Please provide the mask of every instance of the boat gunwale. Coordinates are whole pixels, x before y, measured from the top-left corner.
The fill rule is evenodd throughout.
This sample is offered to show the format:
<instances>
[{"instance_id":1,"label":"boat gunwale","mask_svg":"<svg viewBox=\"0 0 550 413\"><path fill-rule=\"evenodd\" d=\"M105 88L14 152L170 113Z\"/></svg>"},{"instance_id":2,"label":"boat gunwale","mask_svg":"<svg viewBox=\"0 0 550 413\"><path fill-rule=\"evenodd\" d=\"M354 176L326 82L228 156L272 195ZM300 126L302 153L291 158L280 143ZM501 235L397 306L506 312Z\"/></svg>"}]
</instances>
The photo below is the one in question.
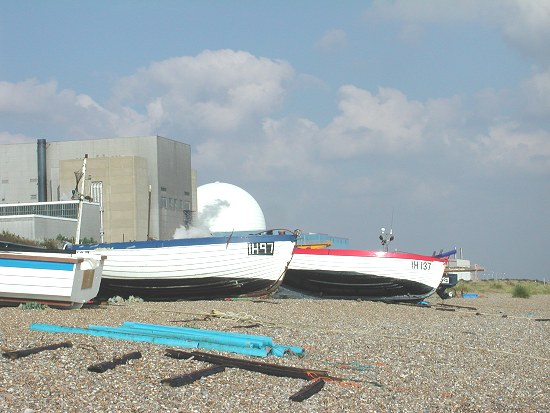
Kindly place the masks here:
<instances>
[{"instance_id":1,"label":"boat gunwale","mask_svg":"<svg viewBox=\"0 0 550 413\"><path fill-rule=\"evenodd\" d=\"M446 263L448 259L429 256L419 254L402 252L390 252L370 250L337 249L311 249L295 248L293 253L296 255L315 255L326 256L359 257L393 258L429 261Z\"/></svg>"},{"instance_id":2,"label":"boat gunwale","mask_svg":"<svg viewBox=\"0 0 550 413\"><path fill-rule=\"evenodd\" d=\"M144 249L206 245L217 244L228 244L254 242L296 242L296 236L287 234L281 235L260 235L253 234L246 235L215 237L187 238L164 240L135 241L131 242L98 243L90 244L76 244L69 247L70 251L109 249Z\"/></svg>"},{"instance_id":3,"label":"boat gunwale","mask_svg":"<svg viewBox=\"0 0 550 413\"><path fill-rule=\"evenodd\" d=\"M83 257L54 257L50 255L53 253L37 253L40 255L28 255L27 252L19 254L13 253L6 253L0 252L0 259L4 259L24 261L33 261L52 262L69 263L76 264L81 263L87 258Z\"/></svg>"}]
</instances>

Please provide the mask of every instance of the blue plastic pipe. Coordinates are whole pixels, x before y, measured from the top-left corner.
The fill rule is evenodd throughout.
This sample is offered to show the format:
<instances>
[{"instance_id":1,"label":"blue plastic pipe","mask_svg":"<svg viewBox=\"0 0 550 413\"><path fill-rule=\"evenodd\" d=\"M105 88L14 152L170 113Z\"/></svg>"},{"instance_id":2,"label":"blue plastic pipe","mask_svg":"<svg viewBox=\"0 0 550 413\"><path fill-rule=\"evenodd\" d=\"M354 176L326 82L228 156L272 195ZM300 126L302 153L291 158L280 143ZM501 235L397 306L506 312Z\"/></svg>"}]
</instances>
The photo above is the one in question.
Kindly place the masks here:
<instances>
[{"instance_id":1,"label":"blue plastic pipe","mask_svg":"<svg viewBox=\"0 0 550 413\"><path fill-rule=\"evenodd\" d=\"M180 332L175 330L146 328L137 327L133 328L123 326L119 327L113 327L90 325L87 327L92 330L118 332L132 334L140 334L160 337L164 337L180 339L192 341L220 344L240 347L253 348L260 348L267 347L260 341L252 338L246 339L233 337L229 336L227 337L220 335L210 335L197 330L193 332Z\"/></svg>"},{"instance_id":2,"label":"blue plastic pipe","mask_svg":"<svg viewBox=\"0 0 550 413\"><path fill-rule=\"evenodd\" d=\"M230 337L240 339L248 340L251 342L256 342L261 343L261 346L273 346L274 344L272 338L267 336L262 336L225 332L213 330L209 330L181 327L160 325L134 322L124 322L121 326L135 328L142 328L156 330L170 331L178 333L189 333L196 336L223 337L228 338Z\"/></svg>"},{"instance_id":3,"label":"blue plastic pipe","mask_svg":"<svg viewBox=\"0 0 550 413\"><path fill-rule=\"evenodd\" d=\"M132 333L117 331L117 328L97 329L89 329L35 323L30 325L30 330L39 331L63 333L72 333L126 340L140 342L146 342L163 345L188 348L196 348L223 351L261 357L266 357L269 353L269 349L265 348L251 348L228 345L204 342L193 341L169 337L160 337L152 334L136 333Z\"/></svg>"}]
</instances>

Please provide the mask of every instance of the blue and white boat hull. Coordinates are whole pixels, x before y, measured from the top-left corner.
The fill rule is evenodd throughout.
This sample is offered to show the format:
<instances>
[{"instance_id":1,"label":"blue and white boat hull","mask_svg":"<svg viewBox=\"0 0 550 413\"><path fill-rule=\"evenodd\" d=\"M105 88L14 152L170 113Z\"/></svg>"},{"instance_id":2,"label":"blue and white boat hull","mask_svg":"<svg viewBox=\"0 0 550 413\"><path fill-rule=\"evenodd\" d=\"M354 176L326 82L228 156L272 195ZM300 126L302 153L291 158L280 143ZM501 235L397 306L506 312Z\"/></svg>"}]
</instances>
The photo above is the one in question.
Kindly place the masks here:
<instances>
[{"instance_id":1,"label":"blue and white boat hull","mask_svg":"<svg viewBox=\"0 0 550 413\"><path fill-rule=\"evenodd\" d=\"M46 252L25 252L12 251L8 252L0 252L0 303L15 303L36 302L52 305L76 308L96 297L99 290L105 257L97 254L86 257L73 254Z\"/></svg>"},{"instance_id":2,"label":"blue and white boat hull","mask_svg":"<svg viewBox=\"0 0 550 413\"><path fill-rule=\"evenodd\" d=\"M291 260L296 240L295 234L273 235L253 235L196 238L155 241L130 242L73 246L77 254L99 253L108 256L103 271L100 296L107 297L118 295L125 297L132 295L146 299L161 300L219 298L246 296L261 296L275 291L281 283Z\"/></svg>"}]
</instances>

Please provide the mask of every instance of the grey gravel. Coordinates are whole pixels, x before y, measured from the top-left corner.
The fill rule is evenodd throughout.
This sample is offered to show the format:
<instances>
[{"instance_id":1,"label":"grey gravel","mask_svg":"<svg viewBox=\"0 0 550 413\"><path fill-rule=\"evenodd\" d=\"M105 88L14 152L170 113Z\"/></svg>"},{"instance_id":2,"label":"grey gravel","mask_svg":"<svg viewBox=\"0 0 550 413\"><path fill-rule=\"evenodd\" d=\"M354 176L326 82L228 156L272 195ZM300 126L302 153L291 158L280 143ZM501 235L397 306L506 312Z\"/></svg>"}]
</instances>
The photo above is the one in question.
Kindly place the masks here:
<instances>
[{"instance_id":1,"label":"grey gravel","mask_svg":"<svg viewBox=\"0 0 550 413\"><path fill-rule=\"evenodd\" d=\"M5 351L71 341L74 347L43 352L15 360L0 358L0 412L381 412L550 412L550 321L550 296L534 296L528 299L513 298L502 293L476 299L455 298L444 301L432 296L429 307L360 301L304 298L173 302L169 303L133 302L72 310L26 310L15 307L0 307L0 347ZM309 369L328 370L331 376L342 378L342 382L328 381L320 392L302 402L291 402L288 397L307 384L305 380L275 377L232 368L182 387L170 387L159 383L164 378L209 367L208 363L174 359L164 356L164 346L82 335L29 331L31 323L44 323L87 328L89 324L119 326L124 320L271 336L276 343L304 347L307 356L268 357L260 361ZM87 366L139 350L143 357L100 374L87 371ZM248 356L225 353L216 353L241 358Z\"/></svg>"}]
</instances>

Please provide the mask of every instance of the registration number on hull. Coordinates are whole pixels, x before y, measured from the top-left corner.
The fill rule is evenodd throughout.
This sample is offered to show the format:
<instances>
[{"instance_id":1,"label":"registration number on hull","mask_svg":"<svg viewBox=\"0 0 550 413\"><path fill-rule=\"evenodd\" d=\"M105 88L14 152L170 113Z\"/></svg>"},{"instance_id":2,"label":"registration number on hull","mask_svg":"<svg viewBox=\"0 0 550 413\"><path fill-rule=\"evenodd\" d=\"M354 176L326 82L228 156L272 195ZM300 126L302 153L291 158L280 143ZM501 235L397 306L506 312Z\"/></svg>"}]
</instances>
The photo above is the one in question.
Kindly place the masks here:
<instances>
[{"instance_id":1,"label":"registration number on hull","mask_svg":"<svg viewBox=\"0 0 550 413\"><path fill-rule=\"evenodd\" d=\"M412 269L415 270L429 270L431 267L431 262L425 261L419 261L413 260L412 263Z\"/></svg>"},{"instance_id":2,"label":"registration number on hull","mask_svg":"<svg viewBox=\"0 0 550 413\"><path fill-rule=\"evenodd\" d=\"M272 242L251 242L253 243L248 243L248 255L273 255L274 251L274 243Z\"/></svg>"}]
</instances>

